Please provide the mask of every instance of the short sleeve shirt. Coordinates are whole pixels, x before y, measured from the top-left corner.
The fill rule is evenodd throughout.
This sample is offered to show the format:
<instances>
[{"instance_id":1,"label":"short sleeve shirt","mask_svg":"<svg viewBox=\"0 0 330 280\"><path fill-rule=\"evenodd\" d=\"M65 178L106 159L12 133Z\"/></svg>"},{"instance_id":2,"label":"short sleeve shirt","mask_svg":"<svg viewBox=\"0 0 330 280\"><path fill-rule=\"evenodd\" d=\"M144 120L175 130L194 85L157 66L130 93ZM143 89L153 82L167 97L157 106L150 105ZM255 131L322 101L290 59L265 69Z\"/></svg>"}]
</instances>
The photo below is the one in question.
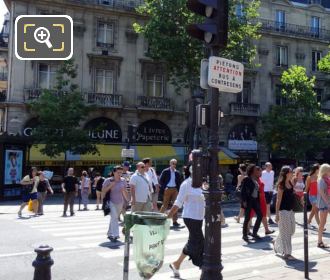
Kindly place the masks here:
<instances>
[{"instance_id":1,"label":"short sleeve shirt","mask_svg":"<svg viewBox=\"0 0 330 280\"><path fill-rule=\"evenodd\" d=\"M71 192L75 191L75 185L78 184L78 179L74 176L66 176L64 179L64 188L67 192Z\"/></svg>"},{"instance_id":2,"label":"short sleeve shirt","mask_svg":"<svg viewBox=\"0 0 330 280\"><path fill-rule=\"evenodd\" d=\"M135 194L136 202L140 202L143 203L147 202L148 198L149 196L149 199L151 194L150 189L150 185L149 185L147 177L142 175L137 172L131 176L129 184L135 186Z\"/></svg>"},{"instance_id":3,"label":"short sleeve shirt","mask_svg":"<svg viewBox=\"0 0 330 280\"><path fill-rule=\"evenodd\" d=\"M263 169L261 178L264 183L264 191L267 192L271 192L273 191L274 179L274 172L272 169L269 173L267 170L264 170Z\"/></svg>"},{"instance_id":4,"label":"short sleeve shirt","mask_svg":"<svg viewBox=\"0 0 330 280\"><path fill-rule=\"evenodd\" d=\"M33 193L37 192L37 187L39 182L39 178L37 175L35 178L35 181L33 185L32 191L29 193ZM32 180L29 175L26 175L23 179L24 182L30 182Z\"/></svg>"},{"instance_id":5,"label":"short sleeve shirt","mask_svg":"<svg viewBox=\"0 0 330 280\"><path fill-rule=\"evenodd\" d=\"M115 204L122 204L123 202L123 191L126 187L127 184L125 179L123 178L122 177L121 181L117 182L111 189L110 196L110 201Z\"/></svg>"}]
</instances>

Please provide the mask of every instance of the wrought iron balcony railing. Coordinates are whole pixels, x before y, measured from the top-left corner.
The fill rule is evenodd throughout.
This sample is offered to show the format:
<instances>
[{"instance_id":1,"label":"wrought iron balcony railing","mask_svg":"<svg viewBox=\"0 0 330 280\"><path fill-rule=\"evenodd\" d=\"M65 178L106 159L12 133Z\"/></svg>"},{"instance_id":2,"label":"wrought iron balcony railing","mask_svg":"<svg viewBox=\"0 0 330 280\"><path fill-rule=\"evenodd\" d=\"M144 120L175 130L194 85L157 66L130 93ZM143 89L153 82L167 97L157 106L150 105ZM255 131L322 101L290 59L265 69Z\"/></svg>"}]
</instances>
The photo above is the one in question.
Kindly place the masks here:
<instances>
[{"instance_id":1,"label":"wrought iron balcony railing","mask_svg":"<svg viewBox=\"0 0 330 280\"><path fill-rule=\"evenodd\" d=\"M114 94L94 93L86 93L85 95L85 99L87 103L88 104L92 104L101 107L114 108L118 108L122 107L122 95Z\"/></svg>"},{"instance_id":2,"label":"wrought iron balcony railing","mask_svg":"<svg viewBox=\"0 0 330 280\"><path fill-rule=\"evenodd\" d=\"M8 37L9 37L7 33L0 33L0 47L7 48L8 48Z\"/></svg>"},{"instance_id":3,"label":"wrought iron balcony railing","mask_svg":"<svg viewBox=\"0 0 330 280\"><path fill-rule=\"evenodd\" d=\"M330 41L330 30L308 26L298 25L280 22L264 19L257 19L256 21L261 23L261 31L268 32L283 33L281 34L289 35L306 38L322 40Z\"/></svg>"},{"instance_id":4,"label":"wrought iron balcony railing","mask_svg":"<svg viewBox=\"0 0 330 280\"><path fill-rule=\"evenodd\" d=\"M138 96L138 107L139 109L154 110L169 111L173 111L174 109L173 103L172 102L170 98L157 97L143 96Z\"/></svg>"},{"instance_id":5,"label":"wrought iron balcony railing","mask_svg":"<svg viewBox=\"0 0 330 280\"><path fill-rule=\"evenodd\" d=\"M259 104L243 103L230 103L230 115L248 116L252 116L256 117L260 116L260 106Z\"/></svg>"},{"instance_id":6,"label":"wrought iron balcony railing","mask_svg":"<svg viewBox=\"0 0 330 280\"><path fill-rule=\"evenodd\" d=\"M107 8L129 11L133 11L139 6L143 4L144 4L144 0L69 0L69 2L87 5L102 5L102 7Z\"/></svg>"},{"instance_id":7,"label":"wrought iron balcony railing","mask_svg":"<svg viewBox=\"0 0 330 280\"><path fill-rule=\"evenodd\" d=\"M2 72L1 74L0 72L0 81L6 81L8 78L8 74L6 72Z\"/></svg>"},{"instance_id":8,"label":"wrought iron balcony railing","mask_svg":"<svg viewBox=\"0 0 330 280\"><path fill-rule=\"evenodd\" d=\"M7 98L7 91L5 90L1 90L0 93L0 102L5 102Z\"/></svg>"},{"instance_id":9,"label":"wrought iron balcony railing","mask_svg":"<svg viewBox=\"0 0 330 280\"><path fill-rule=\"evenodd\" d=\"M110 49L114 47L114 44L112 43L108 43L98 42L96 43L97 47L98 47Z\"/></svg>"},{"instance_id":10,"label":"wrought iron balcony railing","mask_svg":"<svg viewBox=\"0 0 330 280\"><path fill-rule=\"evenodd\" d=\"M24 100L27 101L33 100L39 98L42 92L42 89L38 88L32 88L30 89L24 89Z\"/></svg>"},{"instance_id":11,"label":"wrought iron balcony railing","mask_svg":"<svg viewBox=\"0 0 330 280\"><path fill-rule=\"evenodd\" d=\"M108 94L98 93L88 92L83 94L84 99L87 104L91 104L95 105L99 107L107 107L109 108L122 107L122 95ZM30 89L25 89L24 92L24 100L26 101L30 101L39 98L42 93L42 89L38 88L34 88ZM56 94L56 90L50 90L55 94Z\"/></svg>"}]
</instances>

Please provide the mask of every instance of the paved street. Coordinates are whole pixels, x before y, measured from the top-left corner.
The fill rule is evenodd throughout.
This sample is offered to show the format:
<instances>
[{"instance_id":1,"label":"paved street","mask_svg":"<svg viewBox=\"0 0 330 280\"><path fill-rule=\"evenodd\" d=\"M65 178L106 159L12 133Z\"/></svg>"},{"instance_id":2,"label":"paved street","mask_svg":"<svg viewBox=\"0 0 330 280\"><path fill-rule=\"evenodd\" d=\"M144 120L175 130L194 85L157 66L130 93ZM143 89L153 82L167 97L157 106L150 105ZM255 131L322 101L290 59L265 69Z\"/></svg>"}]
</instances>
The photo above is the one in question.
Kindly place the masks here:
<instances>
[{"instance_id":1,"label":"paved street","mask_svg":"<svg viewBox=\"0 0 330 280\"><path fill-rule=\"evenodd\" d=\"M46 205L46 215L36 218L16 219L17 206L11 205L0 205L0 221L1 225L0 238L1 242L0 263L0 279L15 280L32 279L33 271L31 264L35 257L34 247L41 244L48 244L54 248L52 255L55 263L52 269L53 280L74 280L91 279L98 280L121 279L123 266L123 243L113 244L105 238L108 225L108 217L104 218L101 211L76 212L76 217L60 218L62 205L58 203L54 205ZM303 236L302 227L297 224L296 233L293 239L294 255L299 261L286 263L281 258L274 255L270 241L270 237L261 242L247 245L241 240L241 224L237 224L233 218L237 205L227 204L224 211L227 217L228 227L223 228L222 232L223 274L225 279L290 279L303 279ZM187 228L176 230L171 230L165 246L166 254L163 267L154 278L158 280L167 279L173 279L168 264L178 256L187 238ZM316 247L317 233L312 229L309 236L311 245L309 249L312 268L311 279L329 279L329 272L326 265L330 260L329 252ZM181 271L182 279L199 279L200 271L189 262L185 261ZM131 257L130 266L130 279L140 279L134 263L133 257ZM329 243L330 234L326 233L325 241ZM302 215L298 214L296 220L301 221ZM94 205L90 205L90 209L95 209ZM259 233L264 233L262 228Z\"/></svg>"}]
</instances>

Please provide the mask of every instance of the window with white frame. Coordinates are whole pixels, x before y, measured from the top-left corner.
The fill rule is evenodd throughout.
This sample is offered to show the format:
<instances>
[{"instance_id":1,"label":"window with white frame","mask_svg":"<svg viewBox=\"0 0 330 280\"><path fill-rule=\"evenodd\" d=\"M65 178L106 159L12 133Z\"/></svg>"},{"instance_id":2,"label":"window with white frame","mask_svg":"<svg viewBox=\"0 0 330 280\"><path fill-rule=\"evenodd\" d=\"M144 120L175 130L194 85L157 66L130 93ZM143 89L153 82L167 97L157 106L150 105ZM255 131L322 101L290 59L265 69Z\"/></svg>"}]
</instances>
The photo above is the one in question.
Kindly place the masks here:
<instances>
[{"instance_id":1,"label":"window with white frame","mask_svg":"<svg viewBox=\"0 0 330 280\"><path fill-rule=\"evenodd\" d=\"M285 11L281 10L276 10L275 16L276 26L279 29L285 29L286 18Z\"/></svg>"},{"instance_id":2,"label":"window with white frame","mask_svg":"<svg viewBox=\"0 0 330 280\"><path fill-rule=\"evenodd\" d=\"M146 95L152 97L163 97L164 95L164 76L161 74L147 73L146 76Z\"/></svg>"},{"instance_id":3,"label":"window with white frame","mask_svg":"<svg viewBox=\"0 0 330 280\"><path fill-rule=\"evenodd\" d=\"M286 46L276 46L276 66L288 66L288 47Z\"/></svg>"},{"instance_id":4,"label":"window with white frame","mask_svg":"<svg viewBox=\"0 0 330 280\"><path fill-rule=\"evenodd\" d=\"M239 94L238 92L236 99L237 103L243 103L245 104L250 103L251 97L251 83L249 82L244 82L243 85L243 92L242 90Z\"/></svg>"},{"instance_id":5,"label":"window with white frame","mask_svg":"<svg viewBox=\"0 0 330 280\"><path fill-rule=\"evenodd\" d=\"M97 41L96 43L98 47L113 48L114 46L114 23L104 22L98 22L97 29Z\"/></svg>"},{"instance_id":6,"label":"window with white frame","mask_svg":"<svg viewBox=\"0 0 330 280\"><path fill-rule=\"evenodd\" d=\"M114 92L114 72L111 70L99 69L95 69L95 91L96 93L113 94Z\"/></svg>"},{"instance_id":7,"label":"window with white frame","mask_svg":"<svg viewBox=\"0 0 330 280\"><path fill-rule=\"evenodd\" d=\"M54 64L50 64L40 63L38 66L38 87L44 89L51 89L55 86L57 81L56 80L58 65Z\"/></svg>"},{"instance_id":8,"label":"window with white frame","mask_svg":"<svg viewBox=\"0 0 330 280\"><path fill-rule=\"evenodd\" d=\"M311 19L311 32L314 37L319 37L320 33L320 18L315 16L312 16Z\"/></svg>"},{"instance_id":9,"label":"window with white frame","mask_svg":"<svg viewBox=\"0 0 330 280\"><path fill-rule=\"evenodd\" d=\"M321 60L322 56L322 52L318 51L312 51L312 71L317 71L319 70L318 66L318 62Z\"/></svg>"}]
</instances>

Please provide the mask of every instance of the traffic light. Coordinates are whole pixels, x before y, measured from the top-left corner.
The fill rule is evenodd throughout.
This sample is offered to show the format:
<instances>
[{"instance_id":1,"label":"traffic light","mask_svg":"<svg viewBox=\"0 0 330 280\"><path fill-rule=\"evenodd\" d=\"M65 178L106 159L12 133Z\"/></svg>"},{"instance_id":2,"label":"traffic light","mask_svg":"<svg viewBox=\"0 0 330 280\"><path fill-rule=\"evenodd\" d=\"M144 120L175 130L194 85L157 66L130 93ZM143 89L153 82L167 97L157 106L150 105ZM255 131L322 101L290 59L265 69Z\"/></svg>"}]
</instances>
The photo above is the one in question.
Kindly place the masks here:
<instances>
[{"instance_id":1,"label":"traffic light","mask_svg":"<svg viewBox=\"0 0 330 280\"><path fill-rule=\"evenodd\" d=\"M208 170L209 162L209 158L207 154L205 154L200 150L193 150L192 153L192 182L193 186L198 186L202 187L203 183L207 181L207 176L209 169Z\"/></svg>"},{"instance_id":2,"label":"traffic light","mask_svg":"<svg viewBox=\"0 0 330 280\"><path fill-rule=\"evenodd\" d=\"M195 13L206 17L205 22L200 24L191 24L186 27L187 31L189 35L197 39L202 40L209 46L225 47L227 45L228 31L228 0L187 0L187 6L189 10Z\"/></svg>"}]
</instances>

